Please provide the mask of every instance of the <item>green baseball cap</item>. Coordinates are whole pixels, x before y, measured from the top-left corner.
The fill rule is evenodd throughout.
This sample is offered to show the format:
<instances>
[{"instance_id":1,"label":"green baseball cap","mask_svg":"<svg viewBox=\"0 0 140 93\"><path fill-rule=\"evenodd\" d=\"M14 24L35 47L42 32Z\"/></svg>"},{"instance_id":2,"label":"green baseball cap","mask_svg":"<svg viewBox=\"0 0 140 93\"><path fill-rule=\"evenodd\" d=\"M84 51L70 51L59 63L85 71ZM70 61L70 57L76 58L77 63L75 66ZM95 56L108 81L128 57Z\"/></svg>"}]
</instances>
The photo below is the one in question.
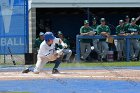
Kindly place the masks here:
<instances>
[{"instance_id":1,"label":"green baseball cap","mask_svg":"<svg viewBox=\"0 0 140 93\"><path fill-rule=\"evenodd\" d=\"M101 18L100 21L103 22L105 21L105 18Z\"/></svg>"},{"instance_id":2,"label":"green baseball cap","mask_svg":"<svg viewBox=\"0 0 140 93\"><path fill-rule=\"evenodd\" d=\"M134 18L132 18L131 21L132 22L136 21L136 19Z\"/></svg>"},{"instance_id":3,"label":"green baseball cap","mask_svg":"<svg viewBox=\"0 0 140 93\"><path fill-rule=\"evenodd\" d=\"M45 34L42 32L40 32L39 35L42 36Z\"/></svg>"},{"instance_id":4,"label":"green baseball cap","mask_svg":"<svg viewBox=\"0 0 140 93\"><path fill-rule=\"evenodd\" d=\"M92 21L96 21L96 20L95 16L92 20Z\"/></svg>"},{"instance_id":5,"label":"green baseball cap","mask_svg":"<svg viewBox=\"0 0 140 93\"><path fill-rule=\"evenodd\" d=\"M60 31L58 31L58 34L60 35L64 34Z\"/></svg>"},{"instance_id":6,"label":"green baseball cap","mask_svg":"<svg viewBox=\"0 0 140 93\"><path fill-rule=\"evenodd\" d=\"M123 20L119 20L120 24L121 23L125 22Z\"/></svg>"},{"instance_id":7,"label":"green baseball cap","mask_svg":"<svg viewBox=\"0 0 140 93\"><path fill-rule=\"evenodd\" d=\"M84 24L89 24L88 20L84 20Z\"/></svg>"},{"instance_id":8,"label":"green baseball cap","mask_svg":"<svg viewBox=\"0 0 140 93\"><path fill-rule=\"evenodd\" d=\"M127 14L125 17L126 19L130 17L128 16Z\"/></svg>"}]
</instances>

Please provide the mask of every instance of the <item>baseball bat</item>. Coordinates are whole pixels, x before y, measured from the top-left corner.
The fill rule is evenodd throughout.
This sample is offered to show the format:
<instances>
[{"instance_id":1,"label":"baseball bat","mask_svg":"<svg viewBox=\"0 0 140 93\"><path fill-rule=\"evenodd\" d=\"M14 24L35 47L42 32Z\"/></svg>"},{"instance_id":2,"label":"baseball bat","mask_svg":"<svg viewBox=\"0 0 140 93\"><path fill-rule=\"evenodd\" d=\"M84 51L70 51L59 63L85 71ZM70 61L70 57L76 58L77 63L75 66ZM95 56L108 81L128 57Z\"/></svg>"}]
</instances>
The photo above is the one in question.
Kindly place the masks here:
<instances>
[{"instance_id":1,"label":"baseball bat","mask_svg":"<svg viewBox=\"0 0 140 93\"><path fill-rule=\"evenodd\" d=\"M16 63L13 57L10 47L8 47L9 53L10 53L13 64L16 65Z\"/></svg>"}]
</instances>

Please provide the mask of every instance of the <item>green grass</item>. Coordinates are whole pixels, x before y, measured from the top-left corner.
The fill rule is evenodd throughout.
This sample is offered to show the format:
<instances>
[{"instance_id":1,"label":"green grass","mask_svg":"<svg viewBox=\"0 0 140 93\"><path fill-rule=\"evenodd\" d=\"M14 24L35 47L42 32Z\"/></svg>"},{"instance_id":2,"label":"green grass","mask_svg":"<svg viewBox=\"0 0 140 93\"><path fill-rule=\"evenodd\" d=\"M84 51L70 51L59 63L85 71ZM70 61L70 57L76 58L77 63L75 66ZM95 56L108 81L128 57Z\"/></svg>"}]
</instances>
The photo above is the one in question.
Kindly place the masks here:
<instances>
[{"instance_id":1,"label":"green grass","mask_svg":"<svg viewBox=\"0 0 140 93\"><path fill-rule=\"evenodd\" d=\"M103 62L95 62L97 63L89 62L78 62L76 63L61 63L60 67L87 67L100 66L140 66L140 62L105 62L107 63ZM48 67L46 68L51 67L51 69L54 65L54 63L49 63L48 65L47 63L45 67Z\"/></svg>"},{"instance_id":2,"label":"green grass","mask_svg":"<svg viewBox=\"0 0 140 93\"><path fill-rule=\"evenodd\" d=\"M62 62L60 65L60 67L87 67L102 66L140 66L140 61L134 62L130 62L132 61L128 62L80 62L66 63ZM54 65L54 63L48 63L48 65L47 63L45 67L48 68L52 68ZM11 66L15 66L11 63L9 63L3 64L5 63L0 63L0 65L5 66L9 66L7 65ZM18 67L20 65L21 67L21 64L18 64L18 61L16 66ZM25 65L23 64L22 64L23 66Z\"/></svg>"}]
</instances>

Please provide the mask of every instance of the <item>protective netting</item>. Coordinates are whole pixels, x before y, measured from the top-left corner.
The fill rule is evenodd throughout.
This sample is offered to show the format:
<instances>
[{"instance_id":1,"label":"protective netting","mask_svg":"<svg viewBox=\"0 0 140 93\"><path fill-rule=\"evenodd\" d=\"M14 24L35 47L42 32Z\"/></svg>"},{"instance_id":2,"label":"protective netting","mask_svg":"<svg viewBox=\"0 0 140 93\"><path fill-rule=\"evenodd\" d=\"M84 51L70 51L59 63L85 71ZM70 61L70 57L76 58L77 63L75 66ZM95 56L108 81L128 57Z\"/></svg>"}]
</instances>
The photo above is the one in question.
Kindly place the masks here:
<instances>
[{"instance_id":1,"label":"protective netting","mask_svg":"<svg viewBox=\"0 0 140 93\"><path fill-rule=\"evenodd\" d=\"M25 64L25 58L24 55L12 55L12 57L11 57L11 55L0 55L0 64L13 65L13 61L15 61L16 62L16 64L22 65L22 64ZM13 57L13 58L12 58Z\"/></svg>"}]
</instances>

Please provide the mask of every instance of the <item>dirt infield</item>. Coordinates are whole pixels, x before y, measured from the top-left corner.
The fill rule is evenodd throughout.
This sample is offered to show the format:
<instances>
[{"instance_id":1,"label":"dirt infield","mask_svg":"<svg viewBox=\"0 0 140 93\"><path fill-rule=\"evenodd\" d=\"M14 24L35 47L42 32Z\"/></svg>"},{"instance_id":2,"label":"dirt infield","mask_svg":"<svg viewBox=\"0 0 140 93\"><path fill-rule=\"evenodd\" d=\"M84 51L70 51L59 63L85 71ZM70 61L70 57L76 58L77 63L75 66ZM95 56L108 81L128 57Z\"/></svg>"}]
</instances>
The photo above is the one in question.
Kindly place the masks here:
<instances>
[{"instance_id":1,"label":"dirt infield","mask_svg":"<svg viewBox=\"0 0 140 93\"><path fill-rule=\"evenodd\" d=\"M87 79L91 79L108 80L119 80L136 81L140 81L140 70L124 69L115 69L111 70L61 70L61 74L51 74L51 71L44 71L38 74L33 74L33 72L30 72L26 74L21 73L21 71L4 71L0 72L0 80L28 80L32 79L30 80L37 79L59 79L66 78Z\"/></svg>"}]
</instances>

